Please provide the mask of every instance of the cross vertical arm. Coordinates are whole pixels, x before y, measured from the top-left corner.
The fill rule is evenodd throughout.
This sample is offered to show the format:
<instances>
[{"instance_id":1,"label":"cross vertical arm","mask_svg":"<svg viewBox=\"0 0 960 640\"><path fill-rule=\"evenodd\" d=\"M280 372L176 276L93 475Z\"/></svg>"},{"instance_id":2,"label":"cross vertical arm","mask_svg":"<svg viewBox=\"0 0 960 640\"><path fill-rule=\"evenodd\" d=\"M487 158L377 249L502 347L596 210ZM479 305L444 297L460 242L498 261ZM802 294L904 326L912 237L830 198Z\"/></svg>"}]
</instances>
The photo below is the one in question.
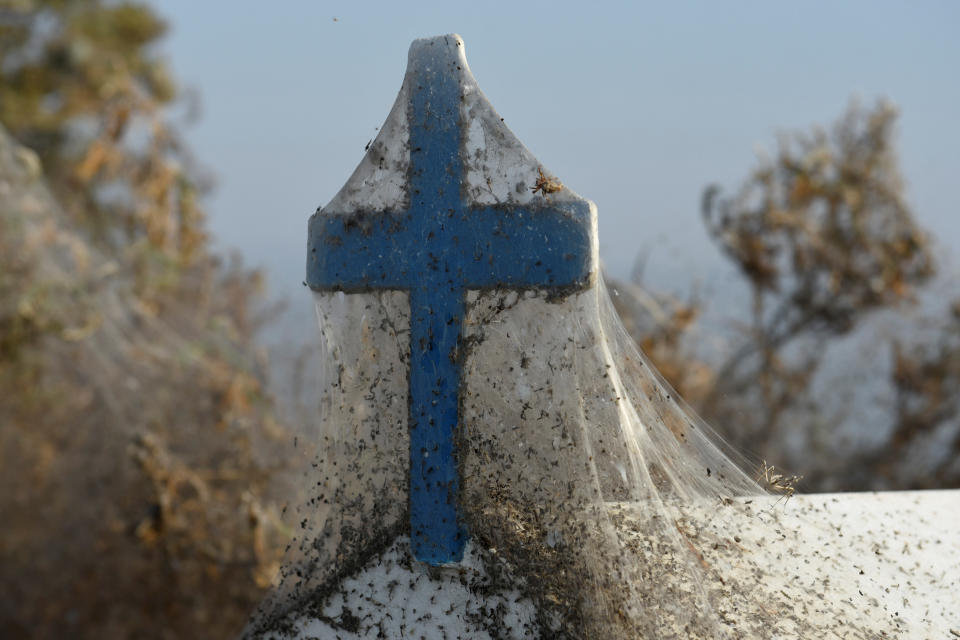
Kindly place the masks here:
<instances>
[{"instance_id":1,"label":"cross vertical arm","mask_svg":"<svg viewBox=\"0 0 960 640\"><path fill-rule=\"evenodd\" d=\"M411 544L415 557L432 565L460 561L467 537L458 510L460 485L454 447L459 418L460 369L456 353L459 346L463 312L463 297L428 285L414 288L410 293L411 326L410 383L410 473L409 477Z\"/></svg>"}]
</instances>

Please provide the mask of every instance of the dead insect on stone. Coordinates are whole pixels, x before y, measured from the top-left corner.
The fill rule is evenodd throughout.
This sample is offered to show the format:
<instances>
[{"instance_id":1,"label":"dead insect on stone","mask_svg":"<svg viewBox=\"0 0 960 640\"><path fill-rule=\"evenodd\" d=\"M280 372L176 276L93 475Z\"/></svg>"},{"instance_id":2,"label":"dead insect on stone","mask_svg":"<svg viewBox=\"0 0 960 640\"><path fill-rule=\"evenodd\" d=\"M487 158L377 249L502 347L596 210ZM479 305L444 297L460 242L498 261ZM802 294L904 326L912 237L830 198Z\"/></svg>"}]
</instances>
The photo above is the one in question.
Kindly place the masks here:
<instances>
[{"instance_id":1,"label":"dead insect on stone","mask_svg":"<svg viewBox=\"0 0 960 640\"><path fill-rule=\"evenodd\" d=\"M563 188L563 184L555 178L549 178L543 174L542 168L538 168L538 178L535 184L531 189L533 193L541 192L545 195L551 193L557 192Z\"/></svg>"},{"instance_id":2,"label":"dead insect on stone","mask_svg":"<svg viewBox=\"0 0 960 640\"><path fill-rule=\"evenodd\" d=\"M779 494L787 500L794 495L796 486L803 477L798 475L787 476L777 472L774 465L767 465L764 459L757 481L762 483L765 489L771 492Z\"/></svg>"}]
</instances>

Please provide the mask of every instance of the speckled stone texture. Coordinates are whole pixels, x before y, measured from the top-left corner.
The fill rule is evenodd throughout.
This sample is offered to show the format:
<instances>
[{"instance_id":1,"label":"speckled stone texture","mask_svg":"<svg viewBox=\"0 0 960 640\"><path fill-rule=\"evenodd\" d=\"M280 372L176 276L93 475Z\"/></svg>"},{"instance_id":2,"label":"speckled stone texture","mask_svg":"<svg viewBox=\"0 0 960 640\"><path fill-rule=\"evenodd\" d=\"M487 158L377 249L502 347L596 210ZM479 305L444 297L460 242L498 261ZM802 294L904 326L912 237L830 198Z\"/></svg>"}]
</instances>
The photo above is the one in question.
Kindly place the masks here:
<instances>
[{"instance_id":1,"label":"speckled stone texture","mask_svg":"<svg viewBox=\"0 0 960 640\"><path fill-rule=\"evenodd\" d=\"M798 495L785 502L772 497L737 499L733 503L689 508L676 524L707 568L725 575L725 584L708 595L724 621L731 638L809 639L814 638L953 638L960 632L960 491L911 492ZM496 567L496 555L470 546L461 567L434 569L412 560L403 536L354 575L341 582L323 601L302 612L291 637L348 640L374 638L477 639L554 637L556 630L545 629L531 601L524 596L523 580L501 573L495 581L487 567ZM621 504L620 535L634 540L636 553L655 552L655 541L646 540L632 524L646 516L643 505ZM758 606L776 610L776 626L758 624L751 616ZM697 588L678 577L678 589ZM663 629L666 638L683 631Z\"/></svg>"},{"instance_id":2,"label":"speckled stone texture","mask_svg":"<svg viewBox=\"0 0 960 640\"><path fill-rule=\"evenodd\" d=\"M797 495L785 503L782 497L739 498L722 505L689 505L676 525L708 571L724 576L724 580L711 583L708 597L729 630L730 638L946 638L960 629L960 491L854 493ZM642 505L623 505L622 531L626 537L636 536L637 548L644 548L643 534L636 534L630 522L645 514ZM771 627L769 615L752 616L764 609L777 612Z\"/></svg>"},{"instance_id":3,"label":"speckled stone texture","mask_svg":"<svg viewBox=\"0 0 960 640\"><path fill-rule=\"evenodd\" d=\"M533 603L512 586L496 585L475 547L468 544L462 562L455 566L434 567L415 561L409 552L409 539L403 535L355 574L340 582L323 601L313 604L295 624L295 632L266 636L272 638L321 638L325 639L386 638L474 639L483 640L538 638L542 636Z\"/></svg>"}]
</instances>

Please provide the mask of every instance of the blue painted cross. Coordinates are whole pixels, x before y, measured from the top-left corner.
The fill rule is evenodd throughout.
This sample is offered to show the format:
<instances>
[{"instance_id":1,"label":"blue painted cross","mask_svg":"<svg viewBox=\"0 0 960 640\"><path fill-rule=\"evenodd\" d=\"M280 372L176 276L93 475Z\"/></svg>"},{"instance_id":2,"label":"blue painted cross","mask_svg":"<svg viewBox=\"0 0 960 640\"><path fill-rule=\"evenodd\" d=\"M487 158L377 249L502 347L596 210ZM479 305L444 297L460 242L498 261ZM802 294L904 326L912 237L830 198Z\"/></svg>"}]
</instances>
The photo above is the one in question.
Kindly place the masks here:
<instances>
[{"instance_id":1,"label":"blue painted cross","mask_svg":"<svg viewBox=\"0 0 960 640\"><path fill-rule=\"evenodd\" d=\"M462 364L461 333L466 290L499 289L578 289L589 285L593 270L591 213L587 201L576 200L553 204L544 199L536 206L474 206L464 201L462 147L465 123L461 121L462 80L466 73L446 47L413 49L407 78L409 137L408 209L400 211L319 212L310 219L307 284L314 290L356 293L384 289L409 291L410 315L409 404L410 459L409 502L412 551L419 560L435 565L460 561L467 535L458 508L459 481L455 445L459 417Z\"/></svg>"}]
</instances>

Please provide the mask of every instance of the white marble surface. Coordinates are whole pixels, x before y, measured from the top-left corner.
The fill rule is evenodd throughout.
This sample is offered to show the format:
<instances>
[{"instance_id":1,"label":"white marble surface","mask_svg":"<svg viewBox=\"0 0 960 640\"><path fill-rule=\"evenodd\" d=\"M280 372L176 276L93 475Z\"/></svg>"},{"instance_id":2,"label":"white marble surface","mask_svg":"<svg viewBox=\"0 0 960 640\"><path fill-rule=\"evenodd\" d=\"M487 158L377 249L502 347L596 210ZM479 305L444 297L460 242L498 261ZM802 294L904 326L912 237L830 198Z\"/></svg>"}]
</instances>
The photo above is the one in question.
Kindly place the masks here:
<instances>
[{"instance_id":1,"label":"white marble surface","mask_svg":"<svg viewBox=\"0 0 960 640\"><path fill-rule=\"evenodd\" d=\"M400 537L387 549L372 560L357 573L341 582L312 614L304 616L295 623L298 638L305 640L313 638L346 640L384 638L412 638L430 640L472 639L477 640L508 640L541 637L533 603L515 589L498 589L492 586L491 579L473 546L468 543L463 561L453 567L430 567L413 559L410 554L408 538ZM284 633L272 637L288 639L290 634Z\"/></svg>"},{"instance_id":2,"label":"white marble surface","mask_svg":"<svg viewBox=\"0 0 960 640\"><path fill-rule=\"evenodd\" d=\"M728 577L715 604L733 637L768 638L954 638L960 631L960 490L945 491L797 495L784 504L783 498L736 499L736 507L719 516L706 511L682 521L680 527L710 570ZM744 595L734 582L755 586L750 604L776 610L775 624L752 629L747 607L738 607Z\"/></svg>"}]
</instances>

